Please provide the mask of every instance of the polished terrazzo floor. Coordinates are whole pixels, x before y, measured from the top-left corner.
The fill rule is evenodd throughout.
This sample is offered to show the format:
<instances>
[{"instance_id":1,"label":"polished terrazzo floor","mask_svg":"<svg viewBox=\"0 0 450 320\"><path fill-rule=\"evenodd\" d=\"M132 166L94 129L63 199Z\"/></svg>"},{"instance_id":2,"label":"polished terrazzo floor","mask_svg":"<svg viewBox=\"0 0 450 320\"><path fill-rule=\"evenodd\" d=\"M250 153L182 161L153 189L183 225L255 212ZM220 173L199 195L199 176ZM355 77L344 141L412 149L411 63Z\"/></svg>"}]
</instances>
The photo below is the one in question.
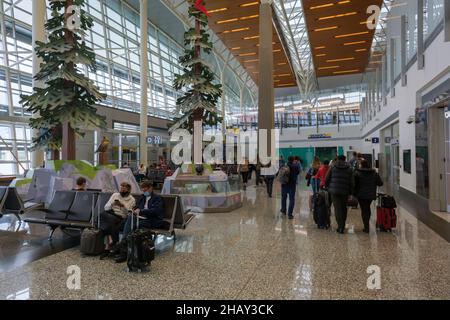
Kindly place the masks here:
<instances>
[{"instance_id":1,"label":"polished terrazzo floor","mask_svg":"<svg viewBox=\"0 0 450 320\"><path fill-rule=\"evenodd\" d=\"M450 299L450 244L402 208L399 209L399 227L393 234L371 232L370 236L361 232L362 226L358 211L353 210L349 213L348 234L340 235L332 231L322 231L316 229L308 208L308 193L303 191L298 192L295 220L289 220L279 215L280 201L279 190L274 199L267 199L263 188L250 187L246 190L244 207L232 213L198 215L185 231L178 232L177 241L160 238L157 244L157 257L148 272L140 274L131 274L124 271L125 265L89 257L81 257L77 247L46 257L8 272L0 272L0 299ZM81 290L71 290L67 288L67 268L72 265L80 266L81 273ZM367 267L377 265L381 271L381 290L371 290L367 289Z\"/></svg>"}]
</instances>

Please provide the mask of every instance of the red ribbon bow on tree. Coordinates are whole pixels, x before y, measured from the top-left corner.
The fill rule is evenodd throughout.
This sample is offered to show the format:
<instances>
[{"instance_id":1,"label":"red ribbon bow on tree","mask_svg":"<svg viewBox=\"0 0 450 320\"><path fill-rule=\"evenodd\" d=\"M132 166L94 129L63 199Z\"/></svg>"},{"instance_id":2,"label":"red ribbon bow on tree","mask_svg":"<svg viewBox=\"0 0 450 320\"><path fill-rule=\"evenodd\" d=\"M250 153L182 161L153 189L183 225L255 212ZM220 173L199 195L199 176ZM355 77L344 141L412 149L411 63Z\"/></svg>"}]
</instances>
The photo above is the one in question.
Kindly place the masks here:
<instances>
[{"instance_id":1,"label":"red ribbon bow on tree","mask_svg":"<svg viewBox=\"0 0 450 320\"><path fill-rule=\"evenodd\" d=\"M196 1L194 5L195 9L196 9L201 12L202 12L207 16L209 15L207 11L203 6L202 4L202 0L196 0Z\"/></svg>"}]
</instances>

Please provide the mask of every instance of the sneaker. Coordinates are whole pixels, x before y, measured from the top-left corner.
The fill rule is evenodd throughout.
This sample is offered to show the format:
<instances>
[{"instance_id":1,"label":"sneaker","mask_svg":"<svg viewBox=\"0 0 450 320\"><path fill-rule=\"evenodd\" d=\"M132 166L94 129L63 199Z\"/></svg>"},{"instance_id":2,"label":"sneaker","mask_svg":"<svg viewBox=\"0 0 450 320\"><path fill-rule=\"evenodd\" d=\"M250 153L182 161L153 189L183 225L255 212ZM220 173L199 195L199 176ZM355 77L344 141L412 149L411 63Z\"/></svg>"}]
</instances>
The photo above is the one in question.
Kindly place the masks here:
<instances>
[{"instance_id":1,"label":"sneaker","mask_svg":"<svg viewBox=\"0 0 450 320\"><path fill-rule=\"evenodd\" d=\"M370 233L370 229L366 228L365 229L364 227L363 232L369 234Z\"/></svg>"},{"instance_id":2,"label":"sneaker","mask_svg":"<svg viewBox=\"0 0 450 320\"><path fill-rule=\"evenodd\" d=\"M291 220L295 218L294 217L293 215L289 215L289 219Z\"/></svg>"},{"instance_id":3,"label":"sneaker","mask_svg":"<svg viewBox=\"0 0 450 320\"><path fill-rule=\"evenodd\" d=\"M286 215L286 212L285 212L281 210L280 213L281 211L282 215Z\"/></svg>"}]
</instances>

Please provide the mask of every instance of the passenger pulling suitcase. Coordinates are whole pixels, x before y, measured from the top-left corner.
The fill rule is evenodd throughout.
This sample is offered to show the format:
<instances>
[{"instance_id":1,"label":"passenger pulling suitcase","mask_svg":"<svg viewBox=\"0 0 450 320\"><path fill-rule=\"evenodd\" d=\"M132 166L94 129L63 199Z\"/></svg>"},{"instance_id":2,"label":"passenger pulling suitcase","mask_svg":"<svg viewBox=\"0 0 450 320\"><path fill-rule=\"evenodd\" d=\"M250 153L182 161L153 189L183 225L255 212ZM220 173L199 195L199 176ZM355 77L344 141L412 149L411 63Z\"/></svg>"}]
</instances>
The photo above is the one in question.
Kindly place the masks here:
<instances>
[{"instance_id":1,"label":"passenger pulling suitcase","mask_svg":"<svg viewBox=\"0 0 450 320\"><path fill-rule=\"evenodd\" d=\"M152 231L139 229L139 222L140 218L137 218L137 230L133 231L127 238L127 264L129 272L136 271L141 272L147 268L155 258L155 241L156 235ZM131 228L134 229L133 224L134 219L131 219L132 224Z\"/></svg>"},{"instance_id":2,"label":"passenger pulling suitcase","mask_svg":"<svg viewBox=\"0 0 450 320\"><path fill-rule=\"evenodd\" d=\"M319 229L328 229L331 223L330 218L330 208L328 198L328 192L324 191L320 191L314 195L314 207L313 212L314 220L317 225Z\"/></svg>"},{"instance_id":3,"label":"passenger pulling suitcase","mask_svg":"<svg viewBox=\"0 0 450 320\"><path fill-rule=\"evenodd\" d=\"M82 254L95 256L100 254L104 252L105 248L104 241L104 235L100 228L100 204L98 207L98 223L96 228L95 225L94 220L95 202L95 194L93 194L92 205L92 228L84 229L81 235L80 246L80 250Z\"/></svg>"},{"instance_id":4,"label":"passenger pulling suitcase","mask_svg":"<svg viewBox=\"0 0 450 320\"><path fill-rule=\"evenodd\" d=\"M378 194L377 218L377 228L381 231L385 232L389 232L396 228L397 222L396 208L397 206L394 198L390 196L387 196L383 194Z\"/></svg>"}]
</instances>

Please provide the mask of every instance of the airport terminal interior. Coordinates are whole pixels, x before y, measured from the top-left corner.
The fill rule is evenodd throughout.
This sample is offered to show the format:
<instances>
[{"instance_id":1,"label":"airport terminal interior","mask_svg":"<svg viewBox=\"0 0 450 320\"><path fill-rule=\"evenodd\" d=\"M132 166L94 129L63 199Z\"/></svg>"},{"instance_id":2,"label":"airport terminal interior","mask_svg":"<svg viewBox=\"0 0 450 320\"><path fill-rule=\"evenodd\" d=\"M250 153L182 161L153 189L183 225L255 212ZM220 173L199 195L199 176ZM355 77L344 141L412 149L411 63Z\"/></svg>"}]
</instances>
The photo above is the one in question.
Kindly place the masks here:
<instances>
[{"instance_id":1,"label":"airport terminal interior","mask_svg":"<svg viewBox=\"0 0 450 320\"><path fill-rule=\"evenodd\" d=\"M0 300L192 300L313 300L396 299L450 300L450 0L0 0Z\"/></svg>"}]
</instances>

